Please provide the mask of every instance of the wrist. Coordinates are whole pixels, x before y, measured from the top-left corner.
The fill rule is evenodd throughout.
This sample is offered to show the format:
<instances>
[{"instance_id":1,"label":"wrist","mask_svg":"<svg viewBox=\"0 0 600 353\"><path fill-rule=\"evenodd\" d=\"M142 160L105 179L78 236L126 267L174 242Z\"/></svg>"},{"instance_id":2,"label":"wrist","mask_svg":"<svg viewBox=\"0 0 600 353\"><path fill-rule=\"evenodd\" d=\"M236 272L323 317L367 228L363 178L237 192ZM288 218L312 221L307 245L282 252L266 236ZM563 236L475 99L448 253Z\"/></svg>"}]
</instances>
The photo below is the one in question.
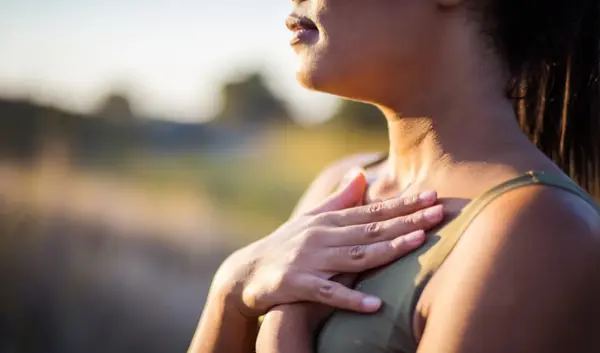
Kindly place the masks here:
<instances>
[{"instance_id":1,"label":"wrist","mask_svg":"<svg viewBox=\"0 0 600 353\"><path fill-rule=\"evenodd\" d=\"M246 347L251 347L255 342L258 330L258 320L243 315L239 310L237 305L228 293L219 291L212 287L204 307L200 321L190 348L188 352L244 352L249 351Z\"/></svg>"},{"instance_id":2,"label":"wrist","mask_svg":"<svg viewBox=\"0 0 600 353\"><path fill-rule=\"evenodd\" d=\"M313 310L310 309L316 305L305 303L298 303L294 304L289 304L281 305L273 309L267 316L270 315L276 316L279 321L284 320L288 322L293 322L295 326L303 330L307 333L311 333L317 330L321 323L322 322L321 317L314 315Z\"/></svg>"},{"instance_id":3,"label":"wrist","mask_svg":"<svg viewBox=\"0 0 600 353\"><path fill-rule=\"evenodd\" d=\"M213 285L209 292L206 305L217 308L225 314L229 316L239 316L251 320L252 316L247 314L242 308L241 301L241 296L238 290L234 286L222 285Z\"/></svg>"},{"instance_id":4,"label":"wrist","mask_svg":"<svg viewBox=\"0 0 600 353\"><path fill-rule=\"evenodd\" d=\"M219 267L214 276L210 287L209 296L212 300L221 302L228 307L240 307L243 301L242 299L242 295L244 284L244 280L248 275L247 271L242 270L247 267L239 263L236 254L240 251L238 250L227 258Z\"/></svg>"},{"instance_id":5,"label":"wrist","mask_svg":"<svg viewBox=\"0 0 600 353\"><path fill-rule=\"evenodd\" d=\"M268 352L285 352L289 351L290 347L294 347L294 351L303 352L310 352L312 348L312 340L317 327L306 313L307 312L298 308L304 304L293 304L291 305L282 305L274 308L268 313L265 316L258 335L256 343L257 353Z\"/></svg>"},{"instance_id":6,"label":"wrist","mask_svg":"<svg viewBox=\"0 0 600 353\"><path fill-rule=\"evenodd\" d=\"M244 278L244 274L239 270L245 268L238 259L237 253L241 250L239 250L228 256L222 263L221 263L212 279L211 290L216 292L220 295L224 295L228 296L234 293Z\"/></svg>"}]
</instances>

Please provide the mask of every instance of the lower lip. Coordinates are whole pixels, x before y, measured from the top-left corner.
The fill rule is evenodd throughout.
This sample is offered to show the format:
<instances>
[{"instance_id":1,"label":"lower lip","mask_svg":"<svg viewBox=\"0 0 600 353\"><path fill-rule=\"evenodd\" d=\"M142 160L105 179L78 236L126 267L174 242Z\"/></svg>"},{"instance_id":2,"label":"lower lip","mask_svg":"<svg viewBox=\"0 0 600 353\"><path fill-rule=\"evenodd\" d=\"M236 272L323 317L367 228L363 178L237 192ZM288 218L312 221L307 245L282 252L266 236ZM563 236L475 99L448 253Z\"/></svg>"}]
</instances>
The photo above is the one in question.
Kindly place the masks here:
<instances>
[{"instance_id":1,"label":"lower lip","mask_svg":"<svg viewBox=\"0 0 600 353\"><path fill-rule=\"evenodd\" d=\"M292 39L289 44L293 46L298 45L307 44L311 44L315 43L319 33L318 30L312 29L299 29L301 30L294 31Z\"/></svg>"}]
</instances>

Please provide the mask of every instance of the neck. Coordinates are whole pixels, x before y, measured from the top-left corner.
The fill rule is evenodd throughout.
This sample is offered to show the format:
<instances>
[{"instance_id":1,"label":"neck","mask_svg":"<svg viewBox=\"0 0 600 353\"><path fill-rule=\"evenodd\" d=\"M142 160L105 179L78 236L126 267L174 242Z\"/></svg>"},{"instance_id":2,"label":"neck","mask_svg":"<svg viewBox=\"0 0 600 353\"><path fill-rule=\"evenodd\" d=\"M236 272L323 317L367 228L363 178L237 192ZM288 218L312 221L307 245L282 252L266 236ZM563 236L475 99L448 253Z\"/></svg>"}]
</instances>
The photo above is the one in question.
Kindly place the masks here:
<instances>
[{"instance_id":1,"label":"neck","mask_svg":"<svg viewBox=\"0 0 600 353\"><path fill-rule=\"evenodd\" d=\"M434 46L438 51L420 58L420 68L409 72L400 68L378 84L381 89L373 95L371 102L377 104L388 120L390 147L387 179L401 189L410 184L420 184L435 175L443 175L444 169L466 163L493 162L494 158L508 149L521 148L529 142L519 128L511 101L507 98L505 89L507 80L506 71L495 55L481 46L481 41L469 37L463 32L444 31L444 38L438 38ZM448 28L462 28L460 25ZM401 85L396 82L411 83Z\"/></svg>"},{"instance_id":2,"label":"neck","mask_svg":"<svg viewBox=\"0 0 600 353\"><path fill-rule=\"evenodd\" d=\"M502 77L491 72L474 72L467 66L450 69L444 66L438 73L445 71L443 83L435 82L419 89L424 95L415 94L410 100L405 94L403 100L395 104L393 100L389 100L390 104L382 104L378 105L388 120L390 147L388 177L400 190L410 184L422 183L434 175L443 175L443 171L458 164L488 162L492 162L495 157L511 148L522 148L524 143L530 143L518 126L511 101L506 97Z\"/></svg>"},{"instance_id":3,"label":"neck","mask_svg":"<svg viewBox=\"0 0 600 353\"><path fill-rule=\"evenodd\" d=\"M504 148L526 140L518 127L510 102L506 101L493 104L487 105L487 109L468 109L473 107L462 106L460 110L448 107L442 111L424 116L402 116L397 110L381 107L388 121L389 138L390 144L388 177L396 183L400 190L411 184L422 183L434 175L459 164L488 162Z\"/></svg>"}]
</instances>

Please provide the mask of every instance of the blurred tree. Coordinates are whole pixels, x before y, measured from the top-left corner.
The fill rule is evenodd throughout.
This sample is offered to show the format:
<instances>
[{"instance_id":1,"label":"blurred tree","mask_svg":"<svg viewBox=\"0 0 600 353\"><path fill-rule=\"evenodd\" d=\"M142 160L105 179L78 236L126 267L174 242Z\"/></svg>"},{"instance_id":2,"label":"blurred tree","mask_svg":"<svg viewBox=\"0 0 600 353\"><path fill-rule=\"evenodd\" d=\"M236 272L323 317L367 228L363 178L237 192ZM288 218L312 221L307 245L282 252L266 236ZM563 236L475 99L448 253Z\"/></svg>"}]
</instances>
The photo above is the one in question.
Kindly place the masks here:
<instances>
[{"instance_id":1,"label":"blurred tree","mask_svg":"<svg viewBox=\"0 0 600 353\"><path fill-rule=\"evenodd\" d=\"M115 91L107 94L100 104L97 109L96 114L102 117L117 120L131 120L136 117L131 108L131 105L128 96L124 93L120 91Z\"/></svg>"},{"instance_id":2,"label":"blurred tree","mask_svg":"<svg viewBox=\"0 0 600 353\"><path fill-rule=\"evenodd\" d=\"M274 95L265 84L263 76L259 73L252 73L240 81L227 83L222 90L223 103L222 108L217 117L219 122L230 123L252 123L256 124L273 123L280 123L289 121L290 115L284 102Z\"/></svg>"},{"instance_id":3,"label":"blurred tree","mask_svg":"<svg viewBox=\"0 0 600 353\"><path fill-rule=\"evenodd\" d=\"M123 84L116 84L100 101L93 116L101 119L89 119L78 127L75 137L77 146L75 160L78 165L89 165L115 167L126 161L126 156L137 153L138 149L142 148L141 143L142 126L144 123L135 113L130 102L127 86Z\"/></svg>"},{"instance_id":4,"label":"blurred tree","mask_svg":"<svg viewBox=\"0 0 600 353\"><path fill-rule=\"evenodd\" d=\"M372 105L350 100L342 100L337 110L330 119L330 124L339 125L353 129L365 129L375 131L380 131L385 132L387 128L387 124L385 119L379 109Z\"/></svg>"},{"instance_id":5,"label":"blurred tree","mask_svg":"<svg viewBox=\"0 0 600 353\"><path fill-rule=\"evenodd\" d=\"M7 158L11 159L13 162L28 163L32 161L38 148L39 137L44 133L41 122L44 117L43 111L30 102L22 100L12 100L0 99L0 117L2 117L0 132L0 159Z\"/></svg>"}]
</instances>

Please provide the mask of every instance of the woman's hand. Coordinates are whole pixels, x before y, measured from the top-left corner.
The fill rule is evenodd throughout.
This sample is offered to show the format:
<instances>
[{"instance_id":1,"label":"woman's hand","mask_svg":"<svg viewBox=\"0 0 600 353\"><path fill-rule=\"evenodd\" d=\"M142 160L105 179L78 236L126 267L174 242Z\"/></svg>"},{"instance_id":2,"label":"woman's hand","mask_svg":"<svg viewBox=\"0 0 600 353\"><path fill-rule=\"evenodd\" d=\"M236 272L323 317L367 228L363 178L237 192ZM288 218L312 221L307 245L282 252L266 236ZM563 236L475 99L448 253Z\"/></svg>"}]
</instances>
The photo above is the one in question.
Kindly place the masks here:
<instances>
[{"instance_id":1,"label":"woman's hand","mask_svg":"<svg viewBox=\"0 0 600 353\"><path fill-rule=\"evenodd\" d=\"M236 252L225 261L215 277L213 288L227 298L228 303L233 304L245 317L258 317L277 305L298 302L316 302L339 308L362 312L373 312L378 310L381 304L380 300L348 288L330 279L334 276L341 273L357 273L388 264L420 246L424 240L424 231L438 224L443 218L442 205L433 206L437 200L436 193L430 192L407 198L398 198L365 206L353 207L361 204L366 185L364 175L358 172L344 187L311 212L293 218L270 235Z\"/></svg>"},{"instance_id":2,"label":"woman's hand","mask_svg":"<svg viewBox=\"0 0 600 353\"><path fill-rule=\"evenodd\" d=\"M272 353L285 352L289 353L300 352L312 352L313 337L316 331L320 326L333 312L334 308L320 303L300 302L302 303L285 304L274 307L264 316L256 339L255 348L255 353ZM355 282L355 275L343 274L335 277L335 281L349 287ZM292 351L290 347L294 347Z\"/></svg>"}]
</instances>

